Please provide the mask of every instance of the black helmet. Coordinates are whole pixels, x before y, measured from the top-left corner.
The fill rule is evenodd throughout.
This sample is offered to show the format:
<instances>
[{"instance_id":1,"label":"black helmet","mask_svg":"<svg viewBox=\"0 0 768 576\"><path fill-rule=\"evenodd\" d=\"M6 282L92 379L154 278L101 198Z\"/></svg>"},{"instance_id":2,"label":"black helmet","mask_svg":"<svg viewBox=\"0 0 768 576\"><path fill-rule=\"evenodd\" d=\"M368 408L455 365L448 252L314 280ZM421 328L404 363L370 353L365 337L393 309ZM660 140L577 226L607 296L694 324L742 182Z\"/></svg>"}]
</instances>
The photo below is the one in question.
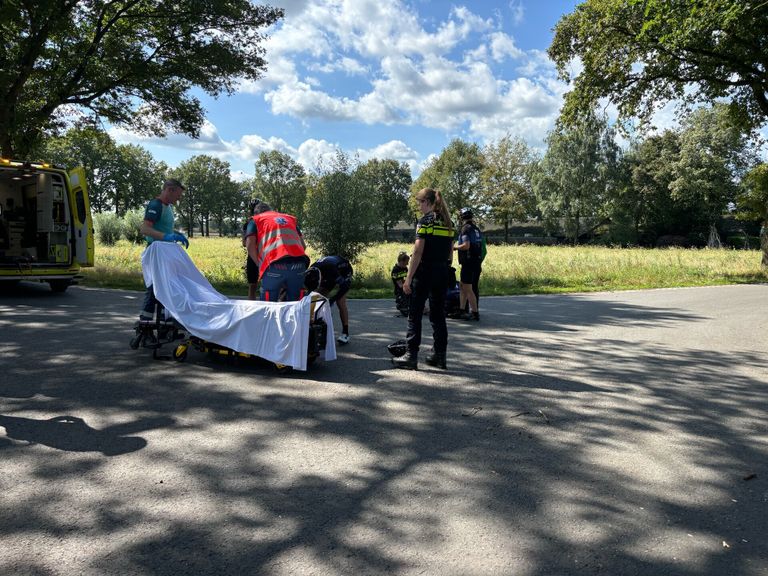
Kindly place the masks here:
<instances>
[{"instance_id":1,"label":"black helmet","mask_svg":"<svg viewBox=\"0 0 768 576\"><path fill-rule=\"evenodd\" d=\"M388 350L392 356L397 357L403 356L407 350L407 344L405 340L399 340L387 346Z\"/></svg>"},{"instance_id":2,"label":"black helmet","mask_svg":"<svg viewBox=\"0 0 768 576\"><path fill-rule=\"evenodd\" d=\"M473 213L470 207L463 207L460 212L460 216L462 220L468 220L473 218Z\"/></svg>"}]
</instances>

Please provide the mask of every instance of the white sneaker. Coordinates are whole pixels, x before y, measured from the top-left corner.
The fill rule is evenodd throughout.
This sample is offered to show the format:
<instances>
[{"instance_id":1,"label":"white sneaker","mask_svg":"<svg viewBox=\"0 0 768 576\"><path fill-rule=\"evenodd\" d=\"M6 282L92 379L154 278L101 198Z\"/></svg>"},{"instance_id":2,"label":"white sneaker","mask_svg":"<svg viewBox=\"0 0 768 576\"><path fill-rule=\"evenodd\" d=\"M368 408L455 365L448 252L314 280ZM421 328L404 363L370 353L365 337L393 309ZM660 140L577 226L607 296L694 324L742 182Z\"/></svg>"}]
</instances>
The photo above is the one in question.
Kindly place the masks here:
<instances>
[{"instance_id":1,"label":"white sneaker","mask_svg":"<svg viewBox=\"0 0 768 576\"><path fill-rule=\"evenodd\" d=\"M350 339L350 337L346 334L342 334L337 338L337 342L342 345L349 343Z\"/></svg>"}]
</instances>

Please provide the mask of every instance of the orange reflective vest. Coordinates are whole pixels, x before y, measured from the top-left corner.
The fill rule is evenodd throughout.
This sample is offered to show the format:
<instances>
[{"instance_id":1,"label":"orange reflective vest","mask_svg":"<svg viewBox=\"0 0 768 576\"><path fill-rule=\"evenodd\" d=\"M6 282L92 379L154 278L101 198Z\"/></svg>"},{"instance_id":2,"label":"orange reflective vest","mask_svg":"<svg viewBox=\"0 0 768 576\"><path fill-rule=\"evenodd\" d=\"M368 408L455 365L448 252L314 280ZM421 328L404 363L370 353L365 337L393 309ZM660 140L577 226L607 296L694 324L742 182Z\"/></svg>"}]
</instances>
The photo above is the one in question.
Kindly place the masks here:
<instances>
[{"instance_id":1,"label":"orange reflective vest","mask_svg":"<svg viewBox=\"0 0 768 576\"><path fill-rule=\"evenodd\" d=\"M272 263L284 257L306 257L301 236L298 231L296 218L291 215L279 213L273 210L252 216L257 229L257 253L260 278Z\"/></svg>"}]
</instances>

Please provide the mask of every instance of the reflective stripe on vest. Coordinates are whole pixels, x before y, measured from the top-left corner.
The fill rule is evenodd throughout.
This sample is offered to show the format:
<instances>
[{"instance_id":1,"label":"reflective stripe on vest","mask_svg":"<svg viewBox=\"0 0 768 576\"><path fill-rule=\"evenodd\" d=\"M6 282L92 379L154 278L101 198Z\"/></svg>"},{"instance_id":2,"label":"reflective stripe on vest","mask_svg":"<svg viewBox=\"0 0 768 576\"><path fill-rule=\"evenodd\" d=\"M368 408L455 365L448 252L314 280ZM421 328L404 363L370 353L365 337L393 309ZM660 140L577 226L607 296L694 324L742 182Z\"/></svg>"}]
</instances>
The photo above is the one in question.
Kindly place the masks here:
<instances>
[{"instance_id":1,"label":"reflective stripe on vest","mask_svg":"<svg viewBox=\"0 0 768 576\"><path fill-rule=\"evenodd\" d=\"M426 235L440 236L445 237L453 237L453 232L450 228L443 226L435 224L421 225L417 230L417 234Z\"/></svg>"}]
</instances>

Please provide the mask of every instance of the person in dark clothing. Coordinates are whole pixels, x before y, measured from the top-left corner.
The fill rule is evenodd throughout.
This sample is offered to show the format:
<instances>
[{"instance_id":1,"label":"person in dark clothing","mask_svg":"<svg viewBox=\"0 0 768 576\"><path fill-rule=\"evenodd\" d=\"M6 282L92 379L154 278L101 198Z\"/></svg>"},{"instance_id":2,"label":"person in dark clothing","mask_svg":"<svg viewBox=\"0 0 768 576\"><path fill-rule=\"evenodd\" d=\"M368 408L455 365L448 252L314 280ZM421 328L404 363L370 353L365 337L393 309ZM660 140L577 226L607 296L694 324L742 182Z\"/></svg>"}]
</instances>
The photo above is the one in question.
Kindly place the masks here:
<instances>
[{"instance_id":1,"label":"person in dark clothing","mask_svg":"<svg viewBox=\"0 0 768 576\"><path fill-rule=\"evenodd\" d=\"M396 308L405 316L407 317L410 297L404 294L403 286L408 270L408 265L411 257L405 252L400 252L397 257L397 261L391 272L391 277L393 284Z\"/></svg>"},{"instance_id":2,"label":"person in dark clothing","mask_svg":"<svg viewBox=\"0 0 768 576\"><path fill-rule=\"evenodd\" d=\"M433 330L433 351L426 359L427 364L445 369L448 336L445 315L445 301L449 266L452 259L453 230L448 209L439 191L426 187L417 193L416 197L422 217L418 220L413 253L403 287L404 294L411 295L408 319L408 327L406 339L407 351L404 355L391 360L396 367L415 370L418 366L418 354L421 343L422 331L422 320L425 304L429 300L429 317Z\"/></svg>"},{"instance_id":3,"label":"person in dark clothing","mask_svg":"<svg viewBox=\"0 0 768 576\"><path fill-rule=\"evenodd\" d=\"M459 262L461 266L460 277L460 312L454 317L466 320L479 320L478 284L481 271L482 253L482 236L480 231L473 221L473 214L470 208L463 208L460 213L462 224L457 243L454 247L458 254ZM469 310L464 312L468 303Z\"/></svg>"},{"instance_id":4,"label":"person in dark clothing","mask_svg":"<svg viewBox=\"0 0 768 576\"><path fill-rule=\"evenodd\" d=\"M248 285L248 300L257 300L257 293L259 277L259 271L256 262L248 255L246 249L246 277ZM252 218L255 213L255 207L261 202L257 199L253 199L249 204L248 209L248 217L243 224L242 229L242 246L246 248L246 235L249 223L252 222Z\"/></svg>"},{"instance_id":5,"label":"person in dark clothing","mask_svg":"<svg viewBox=\"0 0 768 576\"><path fill-rule=\"evenodd\" d=\"M351 285L353 273L353 268L348 260L340 256L326 256L312 264L307 270L305 277L305 287L310 291L316 291L328 298L330 305L336 304L338 308L341 322L342 330L337 342L342 345L349 343L349 315L346 295Z\"/></svg>"}]
</instances>

